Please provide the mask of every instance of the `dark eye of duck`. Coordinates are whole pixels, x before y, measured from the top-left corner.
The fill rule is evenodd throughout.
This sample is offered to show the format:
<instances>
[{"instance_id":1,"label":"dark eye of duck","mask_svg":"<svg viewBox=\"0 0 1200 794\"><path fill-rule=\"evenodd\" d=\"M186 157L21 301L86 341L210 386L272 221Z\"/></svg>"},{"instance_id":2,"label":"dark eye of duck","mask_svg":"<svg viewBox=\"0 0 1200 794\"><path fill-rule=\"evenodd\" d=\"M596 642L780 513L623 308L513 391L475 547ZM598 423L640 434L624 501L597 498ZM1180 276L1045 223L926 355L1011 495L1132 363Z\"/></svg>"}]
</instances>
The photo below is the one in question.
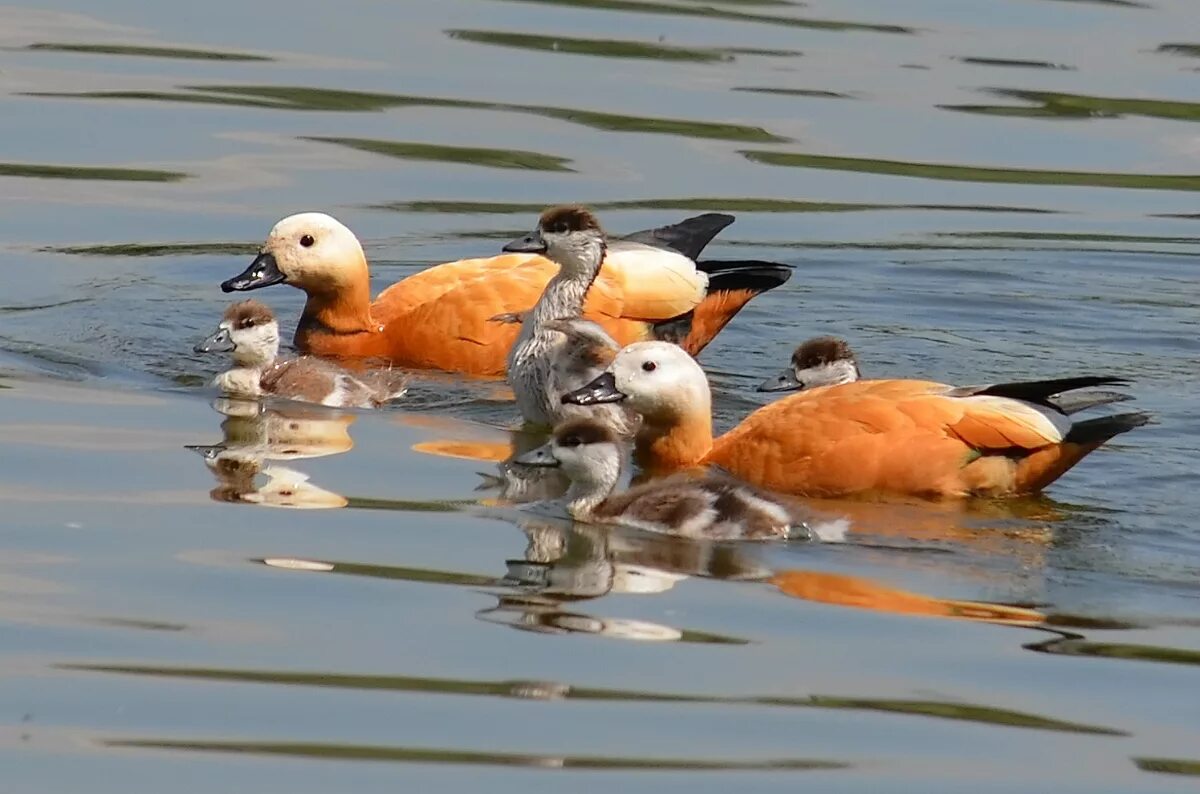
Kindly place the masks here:
<instances>
[{"instance_id":1,"label":"dark eye of duck","mask_svg":"<svg viewBox=\"0 0 1200 794\"><path fill-rule=\"evenodd\" d=\"M300 238L300 242L301 246L308 248L315 244L315 238L311 235L305 234Z\"/></svg>"},{"instance_id":2,"label":"dark eye of duck","mask_svg":"<svg viewBox=\"0 0 1200 794\"><path fill-rule=\"evenodd\" d=\"M576 435L568 435L559 441L559 445L563 447L578 447L582 442L581 438Z\"/></svg>"},{"instance_id":3,"label":"dark eye of duck","mask_svg":"<svg viewBox=\"0 0 1200 794\"><path fill-rule=\"evenodd\" d=\"M642 364L643 371L648 372L652 372L656 370L657 364L653 361L647 361Z\"/></svg>"}]
</instances>

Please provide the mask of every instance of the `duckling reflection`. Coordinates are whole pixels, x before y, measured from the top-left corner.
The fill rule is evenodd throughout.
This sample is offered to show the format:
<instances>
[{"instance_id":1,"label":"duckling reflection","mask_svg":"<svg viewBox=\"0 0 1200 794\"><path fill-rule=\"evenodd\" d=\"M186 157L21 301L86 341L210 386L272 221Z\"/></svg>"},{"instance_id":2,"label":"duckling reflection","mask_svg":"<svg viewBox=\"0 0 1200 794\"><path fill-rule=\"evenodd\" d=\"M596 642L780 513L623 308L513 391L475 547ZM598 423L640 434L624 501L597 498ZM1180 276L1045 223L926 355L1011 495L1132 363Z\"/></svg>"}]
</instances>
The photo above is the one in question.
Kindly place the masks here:
<instances>
[{"instance_id":1,"label":"duckling reflection","mask_svg":"<svg viewBox=\"0 0 1200 794\"><path fill-rule=\"evenodd\" d=\"M345 497L310 483L308 475L287 466L267 464L272 460L288 460L326 456L348 451L354 445L347 429L356 417L293 404L264 408L259 403L237 400L218 400L213 406L226 417L220 426L225 437L221 443L213 445L195 445L187 448L201 454L219 484L209 494L214 501L300 509L317 509L343 507L349 502Z\"/></svg>"}]
</instances>

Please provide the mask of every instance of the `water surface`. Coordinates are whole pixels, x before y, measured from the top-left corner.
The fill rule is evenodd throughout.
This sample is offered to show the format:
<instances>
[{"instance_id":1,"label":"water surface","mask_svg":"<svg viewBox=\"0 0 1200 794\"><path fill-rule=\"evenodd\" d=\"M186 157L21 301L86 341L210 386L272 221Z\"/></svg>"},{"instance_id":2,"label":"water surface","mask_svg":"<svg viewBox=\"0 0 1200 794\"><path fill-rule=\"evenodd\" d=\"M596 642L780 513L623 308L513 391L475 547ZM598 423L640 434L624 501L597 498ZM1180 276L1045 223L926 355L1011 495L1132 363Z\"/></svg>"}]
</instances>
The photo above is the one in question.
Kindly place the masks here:
<instances>
[{"instance_id":1,"label":"water surface","mask_svg":"<svg viewBox=\"0 0 1200 794\"><path fill-rule=\"evenodd\" d=\"M1197 11L1185 0L798 3L787 0L453 0L437 3L208 2L203 10L138 0L0 9L0 239L7 268L0 308L0 592L0 759L13 790L333 790L560 791L564 786L649 791L791 790L806 784L827 791L1173 791L1197 775L1200 569L1195 464L1197 186ZM364 239L377 289L433 263L496 251L549 203L587 201L616 234L711 210L739 216L708 253L795 264L789 284L754 301L704 354L723 428L761 402L751 387L782 364L796 341L821 332L850 337L869 373L974 382L1091 373L1121 374L1157 423L1116 440L1038 498L962 511L929 505L821 505L851 523L844 543L706 544L581 526L498 503L494 463L432 453L506 444L514 412L500 385L424 376L404 403L369 415L273 405L261 412L216 401L204 384L220 363L191 353L227 302L216 284L242 270L269 227L284 214L317 208L337 215ZM302 295L281 286L257 294L293 323Z\"/></svg>"}]
</instances>

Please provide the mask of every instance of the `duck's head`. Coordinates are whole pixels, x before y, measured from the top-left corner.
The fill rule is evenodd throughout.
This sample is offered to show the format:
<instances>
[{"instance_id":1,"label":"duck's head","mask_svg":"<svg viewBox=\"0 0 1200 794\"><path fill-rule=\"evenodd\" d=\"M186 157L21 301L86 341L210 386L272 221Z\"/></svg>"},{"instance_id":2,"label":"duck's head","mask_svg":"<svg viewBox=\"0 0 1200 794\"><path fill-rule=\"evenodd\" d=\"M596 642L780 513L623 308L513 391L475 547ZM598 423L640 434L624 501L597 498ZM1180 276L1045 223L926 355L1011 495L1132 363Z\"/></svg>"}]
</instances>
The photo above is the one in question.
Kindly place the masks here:
<instances>
[{"instance_id":1,"label":"duck's head","mask_svg":"<svg viewBox=\"0 0 1200 794\"><path fill-rule=\"evenodd\" d=\"M280 283L286 283L309 292L335 292L367 279L367 265L361 245L353 233L336 219L323 213L308 212L289 216L278 222L272 229L256 257L243 273L222 283L221 287L224 292L252 290Z\"/></svg>"},{"instance_id":2,"label":"duck's head","mask_svg":"<svg viewBox=\"0 0 1200 794\"><path fill-rule=\"evenodd\" d=\"M279 347L279 327L273 312L265 304L251 299L232 304L227 308L217 329L204 340L193 347L195 353L232 352L234 361L238 366L261 368L275 361Z\"/></svg>"},{"instance_id":3,"label":"duck's head","mask_svg":"<svg viewBox=\"0 0 1200 794\"><path fill-rule=\"evenodd\" d=\"M636 412L651 421L668 421L691 415L709 415L711 410L711 395L706 376L696 361L682 348L668 342L655 341L634 343L622 349L603 373L587 385L562 396L562 403L585 405L625 401Z\"/></svg>"},{"instance_id":4,"label":"duck's head","mask_svg":"<svg viewBox=\"0 0 1200 794\"><path fill-rule=\"evenodd\" d=\"M534 231L505 245L503 251L511 253L533 253L542 254L557 263L564 272L594 275L603 261L607 246L605 234L594 214L584 207L576 205L566 205L549 208L543 212Z\"/></svg>"},{"instance_id":5,"label":"duck's head","mask_svg":"<svg viewBox=\"0 0 1200 794\"><path fill-rule=\"evenodd\" d=\"M756 388L761 392L794 391L852 382L859 379L860 373L854 352L845 340L830 336L811 338L800 344L793 353L791 365L776 376L767 379Z\"/></svg>"},{"instance_id":6,"label":"duck's head","mask_svg":"<svg viewBox=\"0 0 1200 794\"><path fill-rule=\"evenodd\" d=\"M605 484L610 487L620 476L622 451L620 438L614 431L601 422L586 418L565 421L555 428L548 443L514 458L513 462L524 466L539 467L561 467L564 473L574 482L589 482Z\"/></svg>"}]
</instances>

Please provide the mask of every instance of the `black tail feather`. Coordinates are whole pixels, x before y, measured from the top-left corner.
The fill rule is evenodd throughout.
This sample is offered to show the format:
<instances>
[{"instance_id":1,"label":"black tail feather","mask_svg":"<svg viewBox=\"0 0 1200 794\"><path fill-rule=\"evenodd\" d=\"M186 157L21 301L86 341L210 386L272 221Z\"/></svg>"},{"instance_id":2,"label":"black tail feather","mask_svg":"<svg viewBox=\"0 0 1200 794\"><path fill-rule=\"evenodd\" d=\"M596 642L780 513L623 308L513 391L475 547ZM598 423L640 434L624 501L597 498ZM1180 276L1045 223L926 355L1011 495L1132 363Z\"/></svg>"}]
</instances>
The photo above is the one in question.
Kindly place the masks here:
<instances>
[{"instance_id":1,"label":"black tail feather","mask_svg":"<svg viewBox=\"0 0 1200 794\"><path fill-rule=\"evenodd\" d=\"M1152 417L1148 414L1141 412L1133 412L1123 414L1101 417L1073 424L1064 441L1069 443L1082 444L1092 444L1101 443L1115 436L1142 426L1148 423Z\"/></svg>"},{"instance_id":2,"label":"black tail feather","mask_svg":"<svg viewBox=\"0 0 1200 794\"><path fill-rule=\"evenodd\" d=\"M1004 397L1047 406L1056 407L1047 399L1051 396L1078 389L1102 386L1126 385L1130 382L1124 378L1104 376L1080 376L1037 381L1030 381L995 384L980 388L971 388L970 394Z\"/></svg>"},{"instance_id":3,"label":"black tail feather","mask_svg":"<svg viewBox=\"0 0 1200 794\"><path fill-rule=\"evenodd\" d=\"M725 228L734 222L734 216L720 213L706 213L689 218L677 223L625 235L623 239L663 248L668 248L694 260L698 257L703 249Z\"/></svg>"},{"instance_id":4,"label":"black tail feather","mask_svg":"<svg viewBox=\"0 0 1200 794\"><path fill-rule=\"evenodd\" d=\"M697 262L697 269L708 274L709 282L708 293L712 293L721 291L750 290L756 292L764 292L786 283L792 274L792 268L787 265L761 260L706 260Z\"/></svg>"},{"instance_id":5,"label":"black tail feather","mask_svg":"<svg viewBox=\"0 0 1200 794\"><path fill-rule=\"evenodd\" d=\"M1127 401L1133 399L1131 395L1119 392L1101 390L1101 391L1070 392L1051 396L1048 400L1064 413L1070 415L1099 406Z\"/></svg>"}]
</instances>

